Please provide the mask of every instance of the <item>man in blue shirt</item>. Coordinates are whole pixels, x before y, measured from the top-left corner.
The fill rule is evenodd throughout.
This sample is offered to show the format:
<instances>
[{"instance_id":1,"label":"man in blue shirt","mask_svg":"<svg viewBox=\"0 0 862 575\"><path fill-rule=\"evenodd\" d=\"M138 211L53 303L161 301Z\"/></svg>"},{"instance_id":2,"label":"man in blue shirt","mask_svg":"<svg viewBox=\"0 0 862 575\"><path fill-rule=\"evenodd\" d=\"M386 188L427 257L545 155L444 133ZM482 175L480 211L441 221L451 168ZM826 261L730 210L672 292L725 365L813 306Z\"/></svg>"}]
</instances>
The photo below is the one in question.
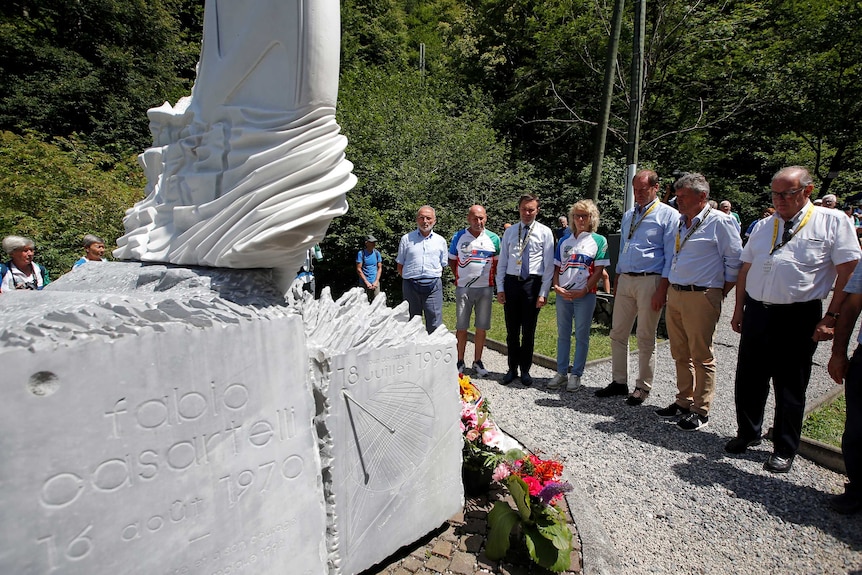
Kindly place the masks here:
<instances>
[{"instance_id":1,"label":"man in blue shirt","mask_svg":"<svg viewBox=\"0 0 862 575\"><path fill-rule=\"evenodd\" d=\"M668 281L664 269L666 240L674 238L679 216L678 212L658 199L659 177L653 170L642 170L632 178L636 205L623 215L619 256L616 266L612 328L610 335L612 350L612 383L594 393L598 397L608 397L628 394L628 344L633 325L637 318L637 340L639 361L636 387L625 403L635 406L642 404L651 390L655 366L655 342L656 330L667 295Z\"/></svg>"},{"instance_id":2,"label":"man in blue shirt","mask_svg":"<svg viewBox=\"0 0 862 575\"><path fill-rule=\"evenodd\" d=\"M84 257L82 257L73 264L73 269L74 269L90 261L99 262L105 261L103 257L106 250L105 241L101 238L92 234L88 234L83 237L82 244L85 251Z\"/></svg>"},{"instance_id":3,"label":"man in blue shirt","mask_svg":"<svg viewBox=\"0 0 862 575\"><path fill-rule=\"evenodd\" d=\"M665 269L671 289L668 293L666 317L671 353L676 365L676 378L678 391L675 402L655 413L661 417L678 420L677 424L682 430L693 431L708 425L710 407L714 395L716 367L713 350L713 338L724 298L735 285L741 264L740 257L742 248L738 225L735 219L721 210L712 210L708 203L710 188L704 176L697 173L687 173L674 184L680 217L673 243L665 247Z\"/></svg>"},{"instance_id":4,"label":"man in blue shirt","mask_svg":"<svg viewBox=\"0 0 862 575\"><path fill-rule=\"evenodd\" d=\"M375 249L377 239L372 235L366 236L364 248L357 253L356 262L356 268L359 279L359 285L364 288L369 299L371 302L380 292L380 280L382 273L382 258L380 252Z\"/></svg>"},{"instance_id":5,"label":"man in blue shirt","mask_svg":"<svg viewBox=\"0 0 862 575\"><path fill-rule=\"evenodd\" d=\"M436 211L430 206L424 205L417 212L417 229L401 237L396 260L398 273L403 278L402 283L403 295L409 306L410 317L424 314L427 333L433 333L442 323L442 271L444 266L448 265L448 244L445 238L433 232L433 227L436 222Z\"/></svg>"}]
</instances>

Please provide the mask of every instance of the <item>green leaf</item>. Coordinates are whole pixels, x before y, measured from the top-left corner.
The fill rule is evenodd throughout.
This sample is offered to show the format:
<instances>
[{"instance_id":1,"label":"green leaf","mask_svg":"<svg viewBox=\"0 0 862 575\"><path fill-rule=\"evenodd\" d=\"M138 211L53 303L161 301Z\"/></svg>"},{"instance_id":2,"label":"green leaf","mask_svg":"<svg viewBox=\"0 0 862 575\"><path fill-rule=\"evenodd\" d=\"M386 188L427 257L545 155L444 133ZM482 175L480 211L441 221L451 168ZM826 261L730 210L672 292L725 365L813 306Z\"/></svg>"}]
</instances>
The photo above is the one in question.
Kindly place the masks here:
<instances>
[{"instance_id":1,"label":"green leaf","mask_svg":"<svg viewBox=\"0 0 862 575\"><path fill-rule=\"evenodd\" d=\"M525 537L526 546L533 561L539 565L556 572L560 572L566 570L570 565L572 548L571 545L571 534L569 537L569 545L558 549L552 541L544 537L542 533L536 526L528 525L524 525L523 529Z\"/></svg>"},{"instance_id":2,"label":"green leaf","mask_svg":"<svg viewBox=\"0 0 862 575\"><path fill-rule=\"evenodd\" d=\"M496 560L502 559L506 554L510 545L509 541L511 530L519 520L519 515L508 505L498 500L488 515L489 530L486 548L486 554L489 559Z\"/></svg>"},{"instance_id":3,"label":"green leaf","mask_svg":"<svg viewBox=\"0 0 862 575\"><path fill-rule=\"evenodd\" d=\"M506 480L507 486L511 495L514 500L523 521L531 521L532 510L531 505L528 487L521 478L511 474Z\"/></svg>"}]
</instances>

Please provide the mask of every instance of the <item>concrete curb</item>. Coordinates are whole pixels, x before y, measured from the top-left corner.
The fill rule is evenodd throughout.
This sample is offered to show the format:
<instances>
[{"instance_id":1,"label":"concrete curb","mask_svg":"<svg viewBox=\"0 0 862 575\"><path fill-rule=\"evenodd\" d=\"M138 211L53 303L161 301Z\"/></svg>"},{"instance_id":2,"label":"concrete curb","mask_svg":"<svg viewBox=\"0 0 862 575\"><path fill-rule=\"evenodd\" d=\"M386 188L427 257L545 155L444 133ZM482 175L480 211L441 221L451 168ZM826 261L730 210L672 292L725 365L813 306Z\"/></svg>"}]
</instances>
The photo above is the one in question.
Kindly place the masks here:
<instances>
[{"instance_id":1,"label":"concrete curb","mask_svg":"<svg viewBox=\"0 0 862 575\"><path fill-rule=\"evenodd\" d=\"M846 470L842 450L834 446L803 436L800 443L799 454L815 463L833 471L846 475ZM806 418L812 412L829 403L844 393L844 386L837 385L830 392L807 403L805 413Z\"/></svg>"}]
</instances>

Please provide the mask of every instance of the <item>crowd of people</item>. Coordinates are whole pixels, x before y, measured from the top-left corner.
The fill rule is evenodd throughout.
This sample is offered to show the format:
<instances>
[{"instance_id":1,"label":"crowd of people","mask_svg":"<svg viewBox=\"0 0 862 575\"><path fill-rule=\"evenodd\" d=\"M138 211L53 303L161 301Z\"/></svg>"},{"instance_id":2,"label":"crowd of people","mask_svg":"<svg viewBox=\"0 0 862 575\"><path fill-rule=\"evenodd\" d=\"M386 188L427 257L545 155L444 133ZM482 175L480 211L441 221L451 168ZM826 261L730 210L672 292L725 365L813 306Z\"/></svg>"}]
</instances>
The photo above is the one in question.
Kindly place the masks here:
<instances>
[{"instance_id":1,"label":"crowd of people","mask_svg":"<svg viewBox=\"0 0 862 575\"><path fill-rule=\"evenodd\" d=\"M731 329L741 334L735 380L736 435L727 441L724 451L737 455L762 442L764 413L771 382L775 397L772 450L763 467L771 473L789 473L799 448L806 396L817 342L835 340L828 373L839 383L846 383L847 419L843 448L849 481L844 492L829 503L839 513L862 511L862 344L848 359L847 350L855 323L862 309L862 268L856 265L862 255L853 220L835 207L836 200L827 196L816 207L811 199L814 181L805 167L791 166L776 172L771 183L772 204L742 232L741 221L729 201L711 201L709 183L701 173L684 173L674 180L672 202L661 201L659 174L643 169L632 178L635 206L623 215L613 290L611 381L594 392L599 399L625 395L625 404L638 407L648 398L653 384L657 325L664 309L671 355L675 363L677 392L674 403L654 411L657 416L674 421L681 430L696 431L708 426L716 373L713 340L725 298L735 289ZM432 230L437 219L433 208L425 205L417 212L417 229L401 238L396 262L411 316L424 314L429 334L442 324L442 273L447 261L456 279L457 369L466 372L465 353L468 328L475 309L475 353L471 370L481 378L489 375L481 360L494 298L504 307L508 368L499 383L534 386L531 370L538 315L554 291L557 326L557 374L545 384L547 389L572 391L581 388L597 291L610 265L607 238L597 233L600 215L596 204L586 199L573 204L554 230L538 221L540 199L528 193L518 200L519 221L505 226L502 238L488 229L485 207L471 206L465 226L448 242ZM634 385L629 386L629 337L637 321L638 360ZM357 256L357 271L366 285L368 277L360 268L373 243ZM782 362L763 361L764 357L782 357ZM822 305L833 291L825 312Z\"/></svg>"}]
</instances>

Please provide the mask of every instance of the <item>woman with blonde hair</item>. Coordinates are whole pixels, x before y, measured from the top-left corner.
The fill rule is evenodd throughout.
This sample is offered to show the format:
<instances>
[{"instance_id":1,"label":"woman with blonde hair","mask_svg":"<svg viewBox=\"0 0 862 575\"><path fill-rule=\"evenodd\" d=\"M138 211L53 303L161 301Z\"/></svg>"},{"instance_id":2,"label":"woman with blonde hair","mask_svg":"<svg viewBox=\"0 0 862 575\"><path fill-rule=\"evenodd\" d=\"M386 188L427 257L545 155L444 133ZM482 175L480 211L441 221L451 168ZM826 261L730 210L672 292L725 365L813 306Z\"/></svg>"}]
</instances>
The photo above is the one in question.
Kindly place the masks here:
<instances>
[{"instance_id":1,"label":"woman with blonde hair","mask_svg":"<svg viewBox=\"0 0 862 575\"><path fill-rule=\"evenodd\" d=\"M548 385L548 389L558 389L566 382L566 391L573 391L579 388L587 359L592 318L596 303L596 288L602 277L604 268L610 264L607 255L607 239L596 232L599 225L599 214L596 204L590 200L580 200L570 207L569 216L571 234L564 236L555 248L553 286L556 296L556 307L558 336L557 347L557 374ZM575 352L569 373L569 362L573 322L575 331Z\"/></svg>"}]
</instances>

